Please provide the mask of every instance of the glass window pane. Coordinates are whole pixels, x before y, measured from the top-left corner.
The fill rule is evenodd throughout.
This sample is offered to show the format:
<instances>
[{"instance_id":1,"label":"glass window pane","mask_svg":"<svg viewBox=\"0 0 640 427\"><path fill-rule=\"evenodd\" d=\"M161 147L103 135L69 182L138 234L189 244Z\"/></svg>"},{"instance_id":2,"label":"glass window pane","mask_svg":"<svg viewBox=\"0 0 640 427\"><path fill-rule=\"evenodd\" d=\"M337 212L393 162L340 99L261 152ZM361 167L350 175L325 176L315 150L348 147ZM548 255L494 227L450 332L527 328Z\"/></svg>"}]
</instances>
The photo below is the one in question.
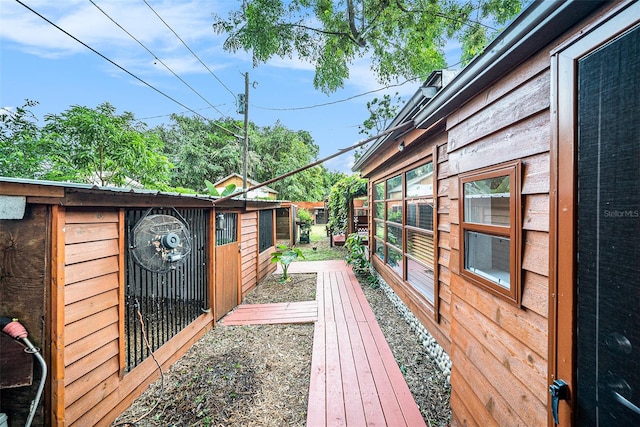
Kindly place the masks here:
<instances>
[{"instance_id":1,"label":"glass window pane","mask_svg":"<svg viewBox=\"0 0 640 427\"><path fill-rule=\"evenodd\" d=\"M407 281L430 302L434 303L434 284L433 271L417 261L407 257Z\"/></svg>"},{"instance_id":2,"label":"glass window pane","mask_svg":"<svg viewBox=\"0 0 640 427\"><path fill-rule=\"evenodd\" d=\"M507 175L498 177L485 179L464 183L464 221L483 224L506 226L510 226L510 176Z\"/></svg>"},{"instance_id":3,"label":"glass window pane","mask_svg":"<svg viewBox=\"0 0 640 427\"><path fill-rule=\"evenodd\" d=\"M384 261L384 244L382 240L376 238L375 237L374 242L375 248L374 246L375 253L380 259Z\"/></svg>"},{"instance_id":4,"label":"glass window pane","mask_svg":"<svg viewBox=\"0 0 640 427\"><path fill-rule=\"evenodd\" d=\"M390 243L399 248L402 248L402 227L390 224L388 224L387 229L387 242Z\"/></svg>"},{"instance_id":5,"label":"glass window pane","mask_svg":"<svg viewBox=\"0 0 640 427\"><path fill-rule=\"evenodd\" d=\"M377 237L381 239L384 239L384 232L385 226L384 222L376 221L375 224L375 237Z\"/></svg>"},{"instance_id":6,"label":"glass window pane","mask_svg":"<svg viewBox=\"0 0 640 427\"><path fill-rule=\"evenodd\" d=\"M394 201L392 202L387 202L387 220L393 222L401 224L402 222L402 201Z\"/></svg>"},{"instance_id":7,"label":"glass window pane","mask_svg":"<svg viewBox=\"0 0 640 427\"><path fill-rule=\"evenodd\" d=\"M433 201L430 199L416 199L407 201L407 212L406 217L407 225L427 230L433 231Z\"/></svg>"},{"instance_id":8,"label":"glass window pane","mask_svg":"<svg viewBox=\"0 0 640 427\"><path fill-rule=\"evenodd\" d=\"M412 256L423 262L427 265L433 268L434 264L434 244L433 235L424 233L416 232L411 230L407 230L407 253Z\"/></svg>"},{"instance_id":9,"label":"glass window pane","mask_svg":"<svg viewBox=\"0 0 640 427\"><path fill-rule=\"evenodd\" d=\"M387 199L402 199L402 178L399 174L399 176L394 177L387 180Z\"/></svg>"},{"instance_id":10,"label":"glass window pane","mask_svg":"<svg viewBox=\"0 0 640 427\"><path fill-rule=\"evenodd\" d=\"M381 182L374 185L374 200L384 200L384 182Z\"/></svg>"},{"instance_id":11,"label":"glass window pane","mask_svg":"<svg viewBox=\"0 0 640 427\"><path fill-rule=\"evenodd\" d=\"M465 231L465 269L493 282L506 289L510 289L510 239L505 237L488 235L483 233L469 231Z\"/></svg>"},{"instance_id":12,"label":"glass window pane","mask_svg":"<svg viewBox=\"0 0 640 427\"><path fill-rule=\"evenodd\" d=\"M402 254L398 251L391 247L387 246L388 256L387 264L401 277L403 277L403 269Z\"/></svg>"},{"instance_id":13,"label":"glass window pane","mask_svg":"<svg viewBox=\"0 0 640 427\"><path fill-rule=\"evenodd\" d=\"M374 214L374 218L384 220L384 202L375 202L374 205L374 210L375 210Z\"/></svg>"},{"instance_id":14,"label":"glass window pane","mask_svg":"<svg viewBox=\"0 0 640 427\"><path fill-rule=\"evenodd\" d=\"M430 162L406 173L406 197L433 196L433 163Z\"/></svg>"}]
</instances>

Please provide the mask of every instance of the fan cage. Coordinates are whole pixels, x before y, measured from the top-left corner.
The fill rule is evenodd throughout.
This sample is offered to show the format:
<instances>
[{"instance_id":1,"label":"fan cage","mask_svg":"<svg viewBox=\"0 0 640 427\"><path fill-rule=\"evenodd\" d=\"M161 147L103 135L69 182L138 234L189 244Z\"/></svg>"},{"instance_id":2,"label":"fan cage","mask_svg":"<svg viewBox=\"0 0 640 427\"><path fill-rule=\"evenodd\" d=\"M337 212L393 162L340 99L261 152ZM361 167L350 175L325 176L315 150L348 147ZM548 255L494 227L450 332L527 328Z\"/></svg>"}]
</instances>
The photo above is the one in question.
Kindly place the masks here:
<instances>
[{"instance_id":1,"label":"fan cage","mask_svg":"<svg viewBox=\"0 0 640 427\"><path fill-rule=\"evenodd\" d=\"M179 267L164 273L159 273L146 270L137 263L130 247L127 251L125 299L125 324L127 373L152 354L145 344L138 312L142 317L146 336L153 351L158 349L190 324L209 308L209 286L208 267L209 211L205 209L158 209L130 209L125 212L125 222L126 241L130 242L134 228L142 218L148 215L168 215L179 218L185 222L191 236L191 250L180 263Z\"/></svg>"}]
</instances>

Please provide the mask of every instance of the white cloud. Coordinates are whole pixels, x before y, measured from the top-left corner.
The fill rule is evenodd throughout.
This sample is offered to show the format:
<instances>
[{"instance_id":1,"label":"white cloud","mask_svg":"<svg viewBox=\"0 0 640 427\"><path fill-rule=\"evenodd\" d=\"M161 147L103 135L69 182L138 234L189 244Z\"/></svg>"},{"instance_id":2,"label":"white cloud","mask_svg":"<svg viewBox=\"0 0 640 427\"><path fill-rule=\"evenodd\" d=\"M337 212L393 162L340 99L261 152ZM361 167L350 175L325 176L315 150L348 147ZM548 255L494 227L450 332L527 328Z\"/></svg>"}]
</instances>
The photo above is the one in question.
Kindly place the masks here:
<instances>
[{"instance_id":1,"label":"white cloud","mask_svg":"<svg viewBox=\"0 0 640 427\"><path fill-rule=\"evenodd\" d=\"M39 1L29 1L29 6L75 37L111 59L125 56L122 52L136 52L138 60L144 57L152 58L148 52L92 4L85 1L66 1L58 3ZM87 48L19 4L6 2L0 10L0 38L11 41L14 46L31 54L49 58L54 58L87 53ZM196 67L187 67L194 61L176 58L180 56L193 58L183 44L144 3L137 1L110 1L94 1L108 15L165 62L182 63L181 71L194 71ZM194 51L198 52L194 46L198 45L211 54L212 48L219 57L229 57L221 51L222 36L217 36L212 29L211 8L216 7L204 1L187 2L172 0L151 6L162 18ZM136 62L129 59L123 66ZM199 65L199 70L207 72ZM172 59L164 60L165 55Z\"/></svg>"}]
</instances>

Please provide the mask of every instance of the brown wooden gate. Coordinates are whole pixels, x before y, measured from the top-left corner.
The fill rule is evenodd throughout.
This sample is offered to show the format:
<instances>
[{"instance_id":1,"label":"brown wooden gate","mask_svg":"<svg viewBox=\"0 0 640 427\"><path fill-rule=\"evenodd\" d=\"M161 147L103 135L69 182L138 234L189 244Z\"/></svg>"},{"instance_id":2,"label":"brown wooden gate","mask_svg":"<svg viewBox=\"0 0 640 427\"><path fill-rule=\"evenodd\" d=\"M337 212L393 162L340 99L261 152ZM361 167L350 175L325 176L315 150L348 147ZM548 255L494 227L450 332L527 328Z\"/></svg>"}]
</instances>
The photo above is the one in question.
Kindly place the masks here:
<instances>
[{"instance_id":1,"label":"brown wooden gate","mask_svg":"<svg viewBox=\"0 0 640 427\"><path fill-rule=\"evenodd\" d=\"M215 302L215 309L214 315L217 321L234 308L239 302L239 263L240 255L238 239L238 214L234 212L219 212L216 216L216 242L215 257L216 261Z\"/></svg>"}]
</instances>

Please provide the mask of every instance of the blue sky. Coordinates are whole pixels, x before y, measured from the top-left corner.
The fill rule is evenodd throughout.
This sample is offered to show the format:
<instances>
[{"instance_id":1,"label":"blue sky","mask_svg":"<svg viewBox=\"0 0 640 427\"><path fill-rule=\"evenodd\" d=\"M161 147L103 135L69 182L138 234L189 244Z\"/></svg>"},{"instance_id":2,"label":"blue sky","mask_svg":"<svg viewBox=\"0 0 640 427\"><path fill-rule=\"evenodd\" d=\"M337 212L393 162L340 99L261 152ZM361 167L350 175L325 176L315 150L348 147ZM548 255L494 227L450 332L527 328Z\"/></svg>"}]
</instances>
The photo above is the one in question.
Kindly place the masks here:
<instances>
[{"instance_id":1,"label":"blue sky","mask_svg":"<svg viewBox=\"0 0 640 427\"><path fill-rule=\"evenodd\" d=\"M142 0L92 0L95 4L155 54L160 62L88 0L20 0L27 5L100 53L154 87L208 118L232 117L242 119L236 112L234 95L244 91L244 73L249 72L251 86L249 98L249 119L260 126L273 125L278 119L291 130L308 130L320 148L320 157L326 157L363 139L358 127L367 117L366 102L385 91L356 96L382 88L371 72L366 58L351 65L349 79L343 88L329 96L313 88L314 67L300 60L276 58L253 69L250 53L228 53L223 50L224 35L216 35L212 28L214 12L226 18L226 11L238 6L239 1L173 0L146 0L149 4L207 66L210 73ZM14 0L0 0L0 107L13 108L23 105L25 99L37 100L40 105L33 110L37 116L64 111L74 104L92 108L104 102L114 104L119 114L128 110L151 127L169 121L168 114L186 112L185 108L156 92L65 34ZM326 168L349 173L353 158L350 152L325 163ZM404 97L410 97L419 86L417 82L386 90ZM195 90L197 95L161 64L166 64ZM322 107L304 108L322 104L330 104Z\"/></svg>"}]
</instances>

